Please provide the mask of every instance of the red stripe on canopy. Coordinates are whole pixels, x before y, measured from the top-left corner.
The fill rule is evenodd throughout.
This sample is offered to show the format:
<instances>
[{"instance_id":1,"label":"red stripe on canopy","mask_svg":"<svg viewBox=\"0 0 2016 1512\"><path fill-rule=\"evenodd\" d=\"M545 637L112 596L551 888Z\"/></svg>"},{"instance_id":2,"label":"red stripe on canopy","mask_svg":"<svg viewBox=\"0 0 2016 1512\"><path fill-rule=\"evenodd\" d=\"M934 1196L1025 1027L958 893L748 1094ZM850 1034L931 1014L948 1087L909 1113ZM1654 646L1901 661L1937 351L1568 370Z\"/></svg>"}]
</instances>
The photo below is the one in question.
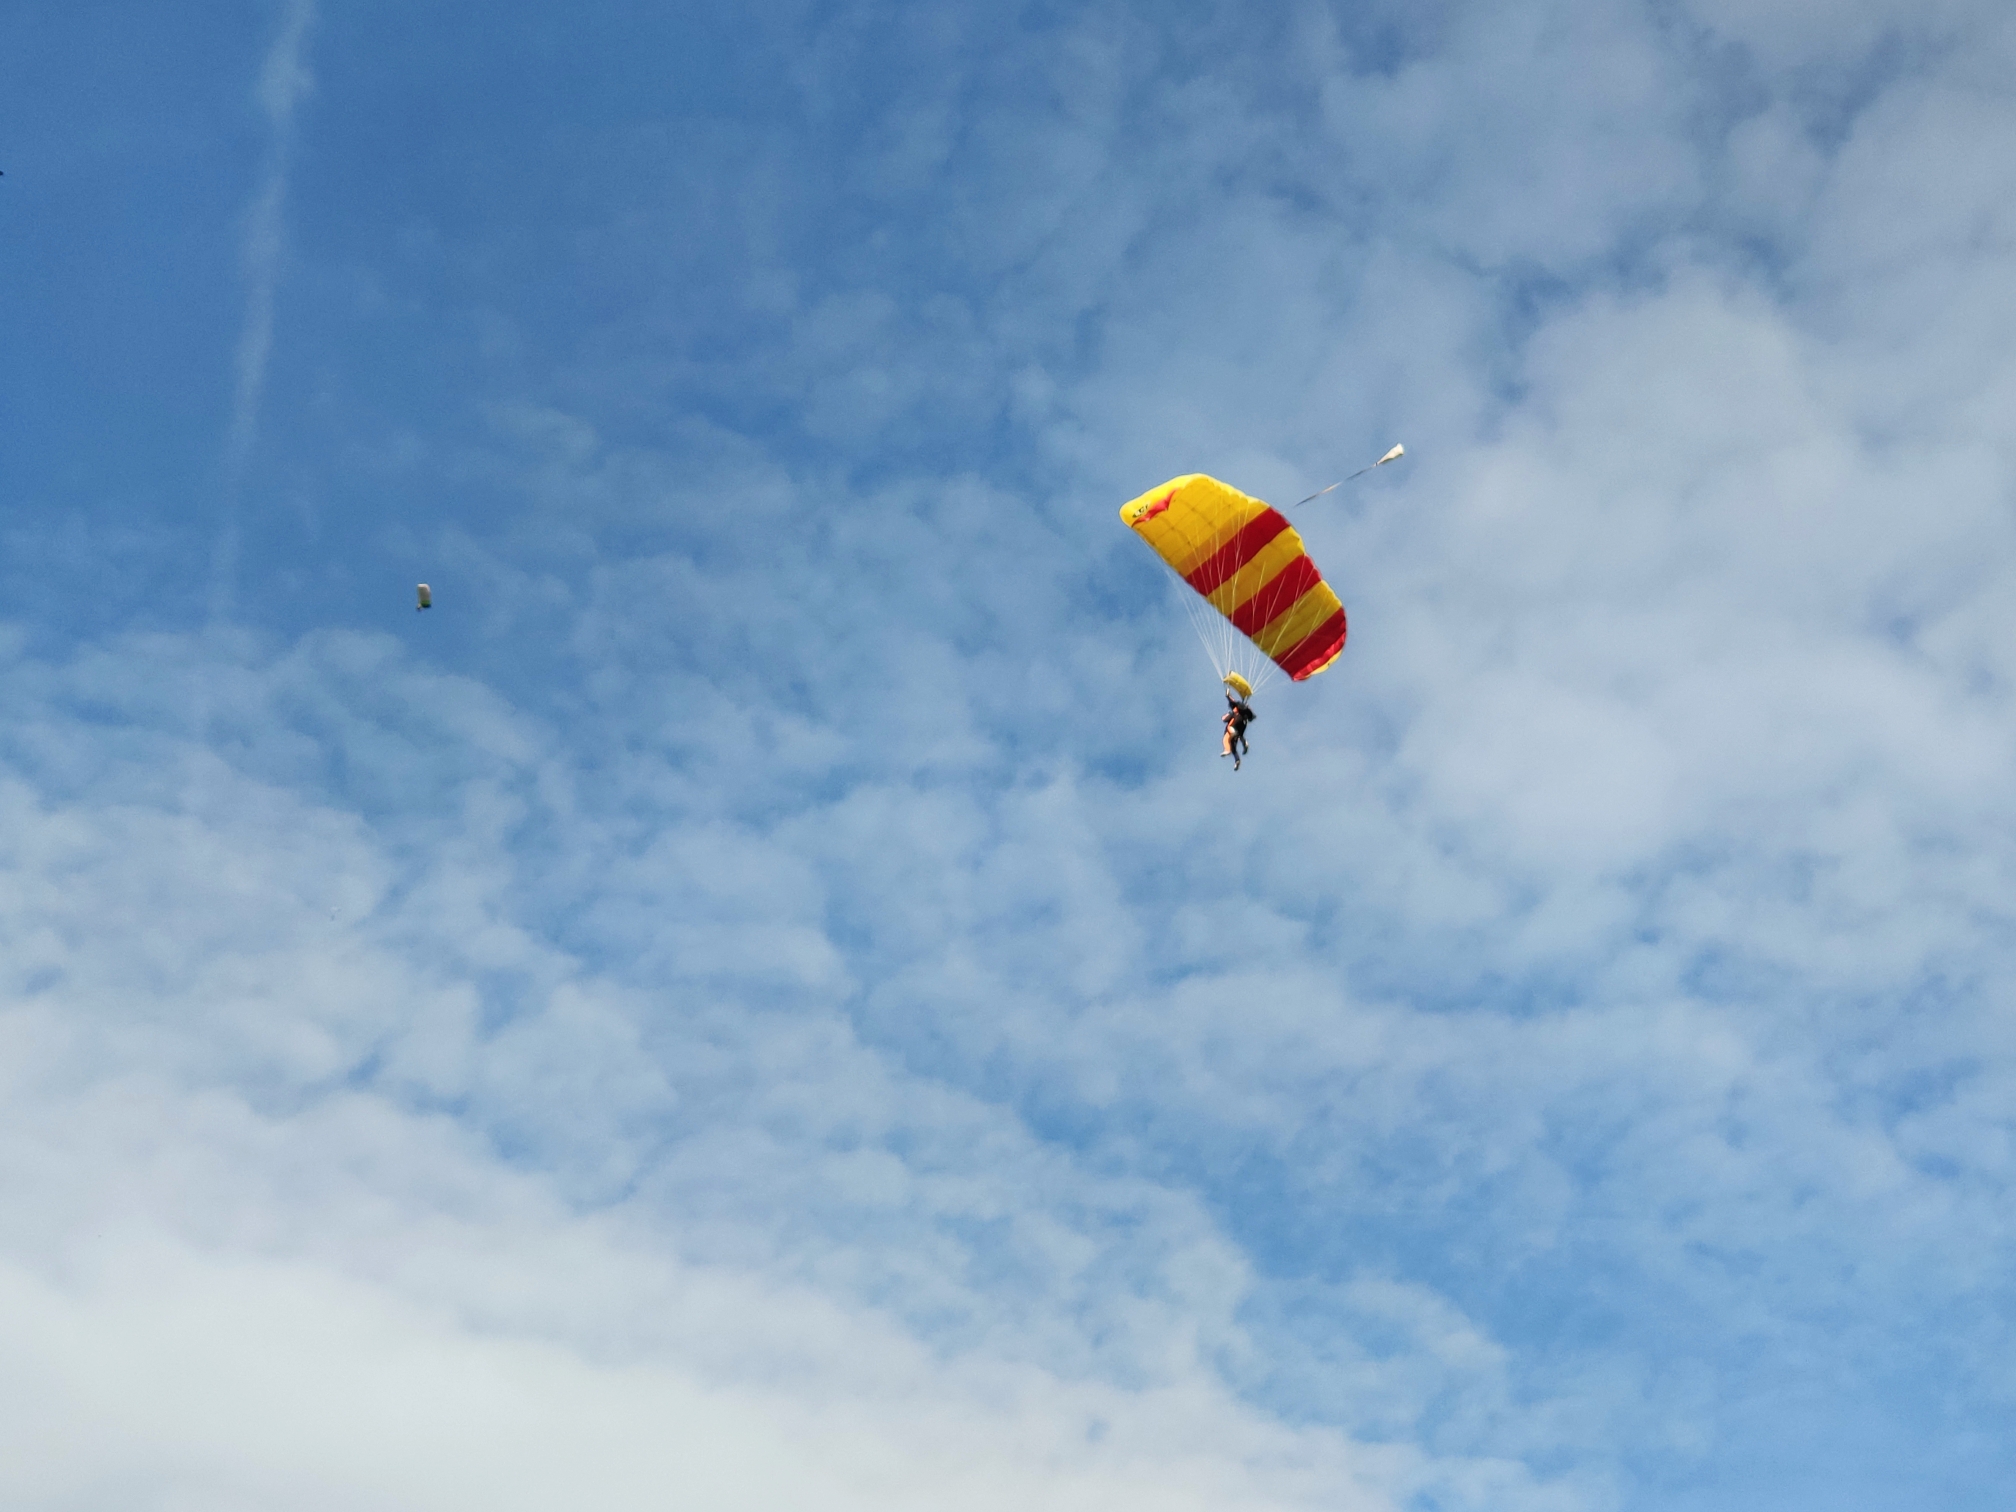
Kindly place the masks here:
<instances>
[{"instance_id":1,"label":"red stripe on canopy","mask_svg":"<svg viewBox=\"0 0 2016 1512\"><path fill-rule=\"evenodd\" d=\"M1300 681L1320 670L1340 652L1345 642L1347 631L1346 614L1341 609L1294 646L1275 658L1275 663L1295 681Z\"/></svg>"},{"instance_id":2,"label":"red stripe on canopy","mask_svg":"<svg viewBox=\"0 0 2016 1512\"><path fill-rule=\"evenodd\" d=\"M1290 560L1281 570L1229 616L1234 626L1244 635L1252 636L1281 614L1287 612L1307 590L1321 583L1323 576L1306 554Z\"/></svg>"},{"instance_id":3,"label":"red stripe on canopy","mask_svg":"<svg viewBox=\"0 0 2016 1512\"><path fill-rule=\"evenodd\" d=\"M1187 575L1186 580L1199 593L1207 596L1231 578L1264 547L1290 525L1278 511L1266 508L1240 530L1223 546Z\"/></svg>"}]
</instances>

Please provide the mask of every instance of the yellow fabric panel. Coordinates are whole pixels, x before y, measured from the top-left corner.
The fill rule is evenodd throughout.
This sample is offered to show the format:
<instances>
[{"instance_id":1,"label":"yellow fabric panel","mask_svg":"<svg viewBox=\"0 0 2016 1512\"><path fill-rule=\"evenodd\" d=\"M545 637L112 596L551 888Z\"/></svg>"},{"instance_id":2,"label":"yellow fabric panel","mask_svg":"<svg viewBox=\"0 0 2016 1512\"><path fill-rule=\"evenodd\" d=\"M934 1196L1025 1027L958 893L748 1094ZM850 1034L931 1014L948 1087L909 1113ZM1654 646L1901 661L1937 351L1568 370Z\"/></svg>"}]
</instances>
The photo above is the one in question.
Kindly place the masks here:
<instances>
[{"instance_id":1,"label":"yellow fabric panel","mask_svg":"<svg viewBox=\"0 0 2016 1512\"><path fill-rule=\"evenodd\" d=\"M1187 576L1268 506L1209 476L1194 473L1174 478L1123 506L1119 514L1125 523L1134 528L1179 576ZM1155 508L1166 498L1169 502L1167 508Z\"/></svg>"},{"instance_id":2,"label":"yellow fabric panel","mask_svg":"<svg viewBox=\"0 0 2016 1512\"><path fill-rule=\"evenodd\" d=\"M1327 582L1318 583L1305 592L1291 607L1250 637L1264 654L1272 658L1293 647L1342 609L1341 601Z\"/></svg>"},{"instance_id":3,"label":"yellow fabric panel","mask_svg":"<svg viewBox=\"0 0 2016 1512\"><path fill-rule=\"evenodd\" d=\"M1274 538L1229 580L1208 596L1208 601L1228 618L1294 559L1305 554L1303 542L1294 530L1289 529ZM1265 612L1267 606L1263 605L1259 612Z\"/></svg>"}]
</instances>

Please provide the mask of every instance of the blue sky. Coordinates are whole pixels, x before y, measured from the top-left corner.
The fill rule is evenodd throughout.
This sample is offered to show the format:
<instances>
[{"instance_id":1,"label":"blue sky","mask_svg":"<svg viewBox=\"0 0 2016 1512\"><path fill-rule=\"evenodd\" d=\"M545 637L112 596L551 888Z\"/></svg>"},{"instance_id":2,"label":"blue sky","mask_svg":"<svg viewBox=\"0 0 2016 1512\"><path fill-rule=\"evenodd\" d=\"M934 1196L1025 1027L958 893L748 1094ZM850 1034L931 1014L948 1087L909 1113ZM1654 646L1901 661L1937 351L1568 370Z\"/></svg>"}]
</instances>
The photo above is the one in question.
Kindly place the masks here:
<instances>
[{"instance_id":1,"label":"blue sky","mask_svg":"<svg viewBox=\"0 0 2016 1512\"><path fill-rule=\"evenodd\" d=\"M0 59L0 492L8 506L0 568L0 1501L29 1508L467 1507L1504 1509L2001 1508L2016 1474L2012 756L2016 757L2011 405L2016 399L2016 29L1989 3L764 7L27 4ZM1168 475L1205 470L1278 502L1306 494L1404 440L1409 458L1304 512L1308 543L1352 611L1352 642L1329 674L1265 694L1245 771L1215 760L1217 688L1172 589L1116 509Z\"/></svg>"}]
</instances>

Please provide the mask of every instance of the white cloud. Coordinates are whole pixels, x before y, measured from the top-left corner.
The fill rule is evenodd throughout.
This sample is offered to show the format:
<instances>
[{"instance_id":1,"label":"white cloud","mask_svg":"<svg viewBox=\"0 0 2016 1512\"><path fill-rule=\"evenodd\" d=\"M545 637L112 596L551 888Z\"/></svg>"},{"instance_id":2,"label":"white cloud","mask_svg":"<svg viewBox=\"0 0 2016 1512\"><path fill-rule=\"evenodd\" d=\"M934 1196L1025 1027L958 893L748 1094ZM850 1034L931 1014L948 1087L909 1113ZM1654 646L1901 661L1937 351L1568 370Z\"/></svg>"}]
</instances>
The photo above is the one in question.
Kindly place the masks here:
<instances>
[{"instance_id":1,"label":"white cloud","mask_svg":"<svg viewBox=\"0 0 2016 1512\"><path fill-rule=\"evenodd\" d=\"M7 1495L21 1505L387 1505L547 1505L563 1486L607 1505L659 1504L671 1487L722 1505L1087 1505L1386 1506L1389 1488L1435 1473L1405 1454L1357 1452L1331 1432L1277 1428L1230 1396L1199 1360L1199 1325L1221 1309L1239 1269L1178 1196L1076 1170L996 1111L892 1069L827 1016L693 1005L675 1018L530 940L499 914L505 855L493 837L391 855L344 816L232 773L168 735L143 769L114 764L68 802L11 789L7 1007L5 1365ZM320 648L327 662L380 662L380 692L418 704L413 674L340 640ZM244 689L284 704L300 693L298 661L243 667ZM962 1348L927 1350L897 1319L969 1315ZM515 1008L469 986L500 966L546 979ZM136 683L164 669L122 647ZM1118 1348L1129 1386L1095 1364ZM209 768L197 787L174 778L176 766ZM370 721L349 710L353 751Z\"/></svg>"}]
</instances>

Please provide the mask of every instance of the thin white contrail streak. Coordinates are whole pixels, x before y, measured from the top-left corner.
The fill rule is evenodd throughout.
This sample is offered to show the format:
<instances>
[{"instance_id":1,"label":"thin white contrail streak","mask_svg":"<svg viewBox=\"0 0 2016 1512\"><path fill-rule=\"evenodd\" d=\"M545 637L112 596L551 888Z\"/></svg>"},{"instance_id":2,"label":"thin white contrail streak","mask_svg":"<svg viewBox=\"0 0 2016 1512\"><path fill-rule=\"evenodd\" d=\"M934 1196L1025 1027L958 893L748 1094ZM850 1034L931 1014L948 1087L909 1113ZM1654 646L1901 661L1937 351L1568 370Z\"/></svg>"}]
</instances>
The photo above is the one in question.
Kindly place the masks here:
<instances>
[{"instance_id":1,"label":"thin white contrail streak","mask_svg":"<svg viewBox=\"0 0 2016 1512\"><path fill-rule=\"evenodd\" d=\"M213 555L210 609L212 620L227 617L234 603L240 532L238 518L240 496L256 436L259 410L271 348L275 293L284 245L284 215L295 111L313 85L302 58L306 35L314 13L314 0L286 0L280 30L262 65L256 96L269 124L270 135L260 186L248 212L242 254L247 297L234 362L234 390L224 460L222 524Z\"/></svg>"}]
</instances>

